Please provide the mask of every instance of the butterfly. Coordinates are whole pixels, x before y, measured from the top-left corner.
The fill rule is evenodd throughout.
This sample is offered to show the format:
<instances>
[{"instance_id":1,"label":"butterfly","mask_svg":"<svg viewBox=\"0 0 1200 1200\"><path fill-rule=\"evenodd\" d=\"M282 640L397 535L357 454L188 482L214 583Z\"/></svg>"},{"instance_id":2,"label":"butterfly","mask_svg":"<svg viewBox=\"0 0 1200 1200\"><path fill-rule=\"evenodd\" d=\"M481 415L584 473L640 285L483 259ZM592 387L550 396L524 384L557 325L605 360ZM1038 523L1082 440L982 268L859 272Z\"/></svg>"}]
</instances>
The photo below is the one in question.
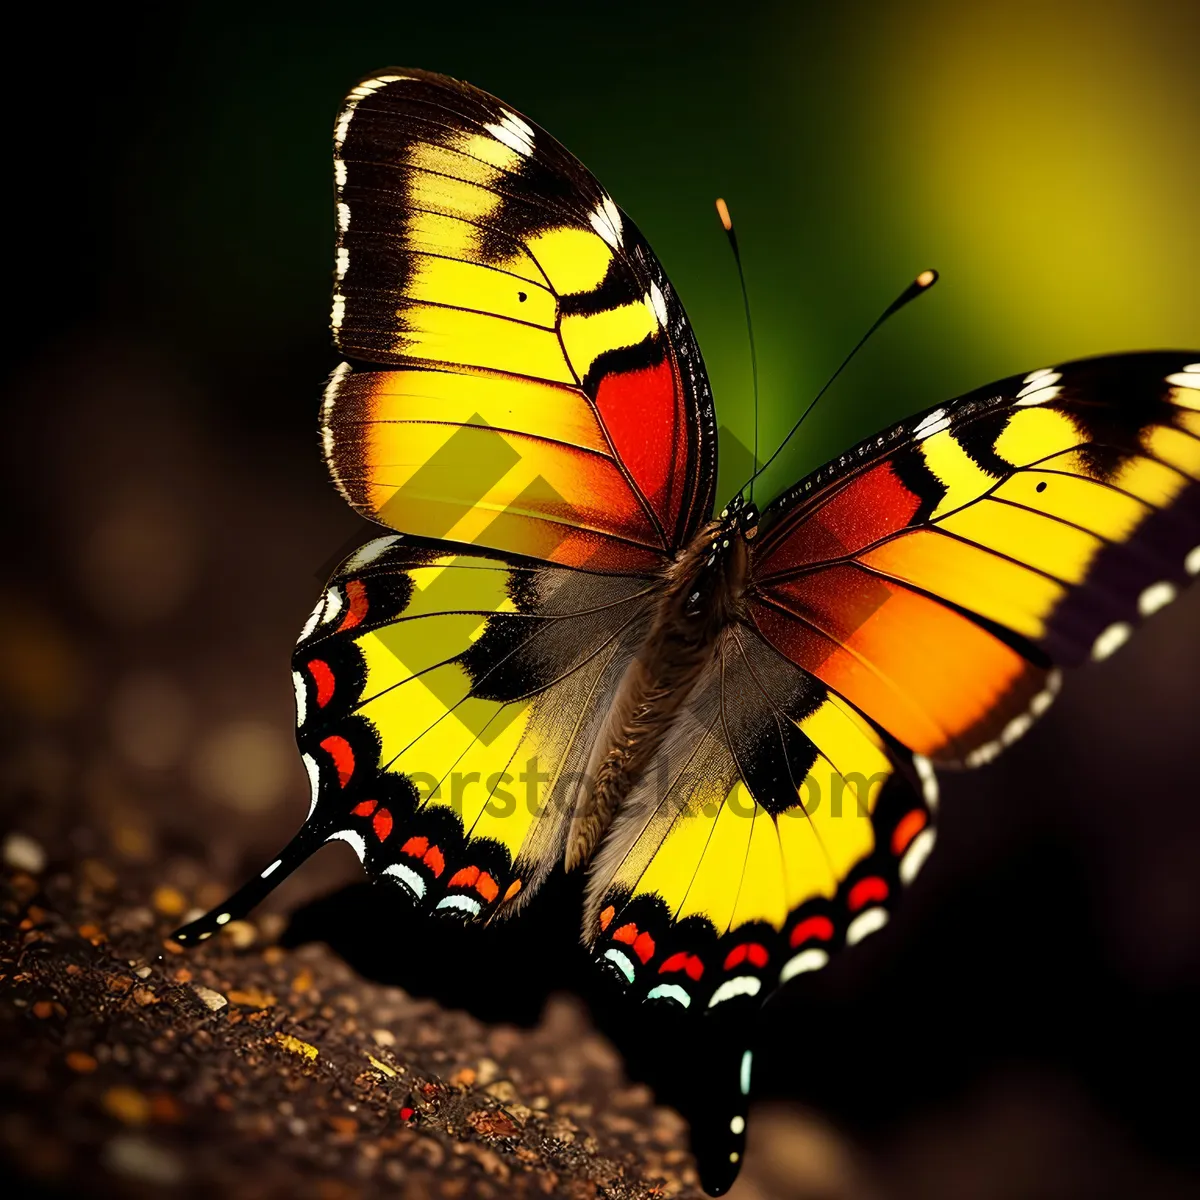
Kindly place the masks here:
<instances>
[{"instance_id":1,"label":"butterfly","mask_svg":"<svg viewBox=\"0 0 1200 1200\"><path fill-rule=\"evenodd\" d=\"M713 399L699 350L679 299L643 235L584 166L543 130L488 94L439 74L399 69L356 85L334 127L337 239L332 328L344 360L329 377L319 418L324 456L339 492L358 512L394 531L362 545L338 568L302 630L293 658L298 745L312 785L310 814L289 846L228 902L174 935L192 945L247 910L324 843L348 842L367 869L424 913L480 923L517 915L558 867L587 869L581 936L593 959L632 998L684 1016L743 1022L777 988L880 929L934 847L938 767L983 765L1023 734L1054 700L1064 668L1107 657L1200 571L1200 353L1135 353L1067 363L1002 380L901 422L842 454L759 509L743 493L715 512L717 437ZM741 1159L753 1056L740 1054L709 1190L728 1187Z\"/></svg>"}]
</instances>

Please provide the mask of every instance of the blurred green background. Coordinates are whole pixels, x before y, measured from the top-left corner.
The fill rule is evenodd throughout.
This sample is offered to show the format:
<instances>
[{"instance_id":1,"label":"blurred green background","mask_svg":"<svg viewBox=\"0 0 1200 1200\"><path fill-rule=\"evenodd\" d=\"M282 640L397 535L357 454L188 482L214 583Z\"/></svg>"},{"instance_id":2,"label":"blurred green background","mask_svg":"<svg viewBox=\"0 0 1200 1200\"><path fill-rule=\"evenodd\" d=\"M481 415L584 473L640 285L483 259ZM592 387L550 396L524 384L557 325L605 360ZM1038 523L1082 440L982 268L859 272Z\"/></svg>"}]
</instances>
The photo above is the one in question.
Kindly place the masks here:
<instances>
[{"instance_id":1,"label":"blurred green background","mask_svg":"<svg viewBox=\"0 0 1200 1200\"><path fill-rule=\"evenodd\" d=\"M243 356L296 363L284 421L308 430L326 330L332 245L330 127L342 94L359 75L386 65L419 65L470 80L535 118L584 160L645 231L684 298L712 376L721 421L744 442L752 440L748 358L733 265L713 213L714 196L727 197L739 228L761 353L763 446L773 443L886 303L924 266L939 268L941 286L881 334L816 413L767 481L772 492L882 424L997 377L1072 357L1139 348L1200 345L1200 73L1195 69L1200 7L1185 0L944 3L664 5L424 5L365 2L333 9L210 5L128 20L93 15L105 52L79 39L81 79L52 66L21 110L36 114L67 78L80 87L64 139L32 146L33 160L82 141L91 157L76 181L100 231L98 284L128 305L123 316L178 344L205 369L243 367ZM274 393L238 406L249 420L276 419L281 399Z\"/></svg>"}]
</instances>

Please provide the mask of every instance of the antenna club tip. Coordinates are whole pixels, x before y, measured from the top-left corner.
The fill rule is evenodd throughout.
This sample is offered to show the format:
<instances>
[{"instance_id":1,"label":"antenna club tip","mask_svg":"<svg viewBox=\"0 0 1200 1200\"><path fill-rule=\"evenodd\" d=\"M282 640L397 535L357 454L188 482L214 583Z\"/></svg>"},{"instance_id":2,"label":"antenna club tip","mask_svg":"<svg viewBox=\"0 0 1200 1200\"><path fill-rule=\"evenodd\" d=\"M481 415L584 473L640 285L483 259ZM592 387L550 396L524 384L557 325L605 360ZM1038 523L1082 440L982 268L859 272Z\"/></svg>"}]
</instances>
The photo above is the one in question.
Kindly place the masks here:
<instances>
[{"instance_id":1,"label":"antenna club tip","mask_svg":"<svg viewBox=\"0 0 1200 1200\"><path fill-rule=\"evenodd\" d=\"M723 227L726 232L732 231L732 222L728 206L723 198L718 197L715 202L716 211Z\"/></svg>"},{"instance_id":2,"label":"antenna club tip","mask_svg":"<svg viewBox=\"0 0 1200 1200\"><path fill-rule=\"evenodd\" d=\"M917 276L915 282L918 286L924 289L929 287L936 283L939 277L939 273L933 269L926 269Z\"/></svg>"}]
</instances>

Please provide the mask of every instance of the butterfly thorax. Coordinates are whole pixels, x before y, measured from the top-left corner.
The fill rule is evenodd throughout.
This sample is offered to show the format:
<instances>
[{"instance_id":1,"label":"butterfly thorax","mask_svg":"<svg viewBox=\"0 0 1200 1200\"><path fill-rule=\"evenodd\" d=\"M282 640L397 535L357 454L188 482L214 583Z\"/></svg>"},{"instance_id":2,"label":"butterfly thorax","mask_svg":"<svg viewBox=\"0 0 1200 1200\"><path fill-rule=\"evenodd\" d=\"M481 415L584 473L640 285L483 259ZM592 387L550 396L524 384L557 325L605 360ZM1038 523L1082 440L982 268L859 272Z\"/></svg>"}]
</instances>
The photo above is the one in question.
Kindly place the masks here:
<instances>
[{"instance_id":1,"label":"butterfly thorax","mask_svg":"<svg viewBox=\"0 0 1200 1200\"><path fill-rule=\"evenodd\" d=\"M708 523L670 564L663 574L646 638L626 671L595 742L576 800L564 857L567 870L587 862L624 801L657 752L699 679L713 660L725 630L742 618L749 559L744 522L726 512L721 520Z\"/></svg>"}]
</instances>

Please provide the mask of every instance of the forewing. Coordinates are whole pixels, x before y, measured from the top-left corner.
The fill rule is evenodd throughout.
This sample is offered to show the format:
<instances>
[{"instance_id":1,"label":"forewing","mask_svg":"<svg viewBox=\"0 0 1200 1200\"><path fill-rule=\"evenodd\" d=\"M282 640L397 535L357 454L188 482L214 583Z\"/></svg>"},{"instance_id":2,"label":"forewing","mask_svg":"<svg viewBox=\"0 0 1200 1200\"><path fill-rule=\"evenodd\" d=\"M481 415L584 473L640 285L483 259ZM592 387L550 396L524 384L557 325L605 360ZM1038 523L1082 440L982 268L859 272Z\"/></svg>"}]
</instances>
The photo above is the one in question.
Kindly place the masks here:
<instances>
[{"instance_id":1,"label":"forewing","mask_svg":"<svg viewBox=\"0 0 1200 1200\"><path fill-rule=\"evenodd\" d=\"M716 447L712 400L699 351L675 292L643 237L584 166L539 127L480 90L436 74L404 70L367 80L350 93L335 130L338 237L333 323L337 345L358 363L337 368L327 390L322 424L326 459L343 495L366 515L407 533L473 543L571 565L614 571L652 570L684 543L712 511Z\"/></svg>"},{"instance_id":2,"label":"forewing","mask_svg":"<svg viewBox=\"0 0 1200 1200\"><path fill-rule=\"evenodd\" d=\"M895 426L843 456L783 495L765 511L753 552L749 617L768 642L914 751L939 761L980 764L1021 735L1048 705L1060 682L1056 668L1105 657L1128 638L1136 621L1163 606L1200 570L1200 367L1194 352L1133 354L1080 361L1002 381Z\"/></svg>"}]
</instances>

